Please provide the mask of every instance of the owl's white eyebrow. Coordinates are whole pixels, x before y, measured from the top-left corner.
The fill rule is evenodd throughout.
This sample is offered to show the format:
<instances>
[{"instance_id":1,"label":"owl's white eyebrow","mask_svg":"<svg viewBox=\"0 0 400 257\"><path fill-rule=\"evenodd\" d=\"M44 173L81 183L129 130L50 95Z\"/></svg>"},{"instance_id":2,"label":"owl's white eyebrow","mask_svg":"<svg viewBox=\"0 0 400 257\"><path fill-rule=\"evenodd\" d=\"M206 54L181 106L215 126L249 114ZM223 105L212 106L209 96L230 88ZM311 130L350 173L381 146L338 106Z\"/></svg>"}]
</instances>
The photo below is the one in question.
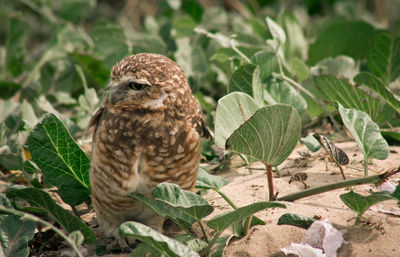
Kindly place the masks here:
<instances>
[{"instance_id":1,"label":"owl's white eyebrow","mask_svg":"<svg viewBox=\"0 0 400 257\"><path fill-rule=\"evenodd\" d=\"M111 81L109 84L109 88L122 84L126 84L132 82L139 83L137 84L142 84L146 85L151 86L151 83L145 78L135 78L128 76L123 76L125 77L121 77L118 81Z\"/></svg>"}]
</instances>

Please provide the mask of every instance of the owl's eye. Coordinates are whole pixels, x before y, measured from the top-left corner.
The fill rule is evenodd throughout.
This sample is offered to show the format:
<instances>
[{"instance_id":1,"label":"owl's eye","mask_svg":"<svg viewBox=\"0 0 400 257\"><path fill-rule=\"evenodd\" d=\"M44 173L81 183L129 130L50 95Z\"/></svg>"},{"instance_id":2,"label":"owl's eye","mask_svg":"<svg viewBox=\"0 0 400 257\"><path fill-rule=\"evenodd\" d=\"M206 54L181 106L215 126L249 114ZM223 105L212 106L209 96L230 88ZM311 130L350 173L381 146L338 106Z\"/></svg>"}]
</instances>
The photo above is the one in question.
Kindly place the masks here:
<instances>
[{"instance_id":1,"label":"owl's eye","mask_svg":"<svg viewBox=\"0 0 400 257\"><path fill-rule=\"evenodd\" d=\"M129 82L127 86L131 89L136 91L140 91L146 88L148 85L135 82Z\"/></svg>"}]
</instances>

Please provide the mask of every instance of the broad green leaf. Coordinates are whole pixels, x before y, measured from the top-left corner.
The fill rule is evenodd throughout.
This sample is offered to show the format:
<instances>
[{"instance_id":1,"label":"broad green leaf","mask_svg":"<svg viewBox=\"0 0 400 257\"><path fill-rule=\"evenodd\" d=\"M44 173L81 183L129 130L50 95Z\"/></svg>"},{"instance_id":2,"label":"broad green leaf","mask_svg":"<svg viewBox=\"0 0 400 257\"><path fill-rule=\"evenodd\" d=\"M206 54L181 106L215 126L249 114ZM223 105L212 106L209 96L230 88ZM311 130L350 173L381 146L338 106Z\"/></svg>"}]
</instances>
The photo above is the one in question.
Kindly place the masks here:
<instances>
[{"instance_id":1,"label":"broad green leaf","mask_svg":"<svg viewBox=\"0 0 400 257\"><path fill-rule=\"evenodd\" d=\"M228 243L230 238L232 238L233 237L226 235L228 236L222 236L218 238L216 242L216 246L210 256L211 257L223 257L224 251Z\"/></svg>"},{"instance_id":2,"label":"broad green leaf","mask_svg":"<svg viewBox=\"0 0 400 257\"><path fill-rule=\"evenodd\" d=\"M313 152L314 152L318 151L321 147L320 143L318 141L313 135L313 132L306 137L300 139L301 142L305 144L308 149Z\"/></svg>"},{"instance_id":3,"label":"broad green leaf","mask_svg":"<svg viewBox=\"0 0 400 257\"><path fill-rule=\"evenodd\" d=\"M213 229L220 232L224 230L233 224L252 215L257 212L269 208L273 208L277 207L282 208L286 208L285 205L278 202L257 202L252 204L218 215L210 219L207 223L208 226Z\"/></svg>"},{"instance_id":4,"label":"broad green leaf","mask_svg":"<svg viewBox=\"0 0 400 257\"><path fill-rule=\"evenodd\" d=\"M372 41L370 49L367 56L367 63L370 70L373 74L384 81L387 81L387 79L390 79L390 59L392 44L393 40L391 35L388 31L382 30L376 33Z\"/></svg>"},{"instance_id":5,"label":"broad green leaf","mask_svg":"<svg viewBox=\"0 0 400 257\"><path fill-rule=\"evenodd\" d=\"M13 256L20 257L25 257L29 255L28 241L29 241L33 238L35 231L36 225L35 221L27 220L22 217L14 215L0 215L0 256L9 257ZM1 205L0 203L0 208L5 208Z\"/></svg>"},{"instance_id":6,"label":"broad green leaf","mask_svg":"<svg viewBox=\"0 0 400 257\"><path fill-rule=\"evenodd\" d=\"M350 132L354 138L358 146L366 159L375 158L381 160L386 159L389 154L389 148L387 143L381 134L378 125L372 121L370 117L364 112L358 110L352 109L347 109L343 107L339 102L338 104L338 108L344 124Z\"/></svg>"},{"instance_id":7,"label":"broad green leaf","mask_svg":"<svg viewBox=\"0 0 400 257\"><path fill-rule=\"evenodd\" d=\"M347 55L357 60L362 59L366 57L375 33L374 29L370 24L360 21L346 21L342 22L339 22L332 25L320 34L314 44L310 45L309 57L308 62L312 65L326 57L334 57L340 55Z\"/></svg>"},{"instance_id":8,"label":"broad green leaf","mask_svg":"<svg viewBox=\"0 0 400 257\"><path fill-rule=\"evenodd\" d=\"M176 240L182 243L187 246L191 249L196 252L200 252L202 250L208 245L207 242L204 241L192 234L186 234L182 235L179 235L173 238Z\"/></svg>"},{"instance_id":9,"label":"broad green leaf","mask_svg":"<svg viewBox=\"0 0 400 257\"><path fill-rule=\"evenodd\" d=\"M305 80L309 78L310 76L310 70L308 66L300 59L297 57L295 57L290 60L290 65L296 75L297 78L300 82Z\"/></svg>"},{"instance_id":10,"label":"broad green leaf","mask_svg":"<svg viewBox=\"0 0 400 257\"><path fill-rule=\"evenodd\" d=\"M391 62L390 60L391 66L391 74L390 81L394 81L396 79L400 76L400 36L399 36L395 38L394 38L392 46L391 55Z\"/></svg>"},{"instance_id":11,"label":"broad green leaf","mask_svg":"<svg viewBox=\"0 0 400 257\"><path fill-rule=\"evenodd\" d=\"M396 98L393 93L389 90L381 80L372 74L367 72L361 72L353 79L357 83L362 84L372 89L397 111L399 114L400 112L400 102L399 98Z\"/></svg>"},{"instance_id":12,"label":"broad green leaf","mask_svg":"<svg viewBox=\"0 0 400 257\"><path fill-rule=\"evenodd\" d=\"M219 176L212 175L210 174L202 168L199 168L199 170L196 183L196 188L209 189L213 189L218 190L229 183L229 181Z\"/></svg>"},{"instance_id":13,"label":"broad green leaf","mask_svg":"<svg viewBox=\"0 0 400 257\"><path fill-rule=\"evenodd\" d=\"M277 71L278 67L278 63L275 54L271 52L265 51L260 51L262 52L258 52L252 57L251 62L259 66L260 72L260 78L262 82L269 77L272 73L272 72Z\"/></svg>"},{"instance_id":14,"label":"broad green leaf","mask_svg":"<svg viewBox=\"0 0 400 257\"><path fill-rule=\"evenodd\" d=\"M129 195L147 206L152 209L162 217L166 217L172 220L183 227L186 228L190 227L196 220L182 211L177 208L172 207L166 203L160 200L155 199L155 200L148 199L148 198L142 195L138 194L131 194Z\"/></svg>"},{"instance_id":15,"label":"broad green leaf","mask_svg":"<svg viewBox=\"0 0 400 257\"><path fill-rule=\"evenodd\" d=\"M396 145L400 145L400 133L395 131L381 131L382 136L384 137L387 142L391 145L395 144Z\"/></svg>"},{"instance_id":16,"label":"broad green leaf","mask_svg":"<svg viewBox=\"0 0 400 257\"><path fill-rule=\"evenodd\" d=\"M57 191L65 202L71 205L77 205L88 199L90 194L89 172L90 162L88 158L75 142L66 129L61 121L53 114L47 114L44 118L35 128L29 136L27 140L28 149L32 155L32 159L38 166L48 181L57 187Z\"/></svg>"},{"instance_id":17,"label":"broad green leaf","mask_svg":"<svg viewBox=\"0 0 400 257\"><path fill-rule=\"evenodd\" d=\"M253 78L253 74L256 69L256 65L252 64L245 64L241 66L233 73L231 80L229 84L229 91L228 93L234 92L236 91L245 93L251 96L253 96L252 82Z\"/></svg>"},{"instance_id":18,"label":"broad green leaf","mask_svg":"<svg viewBox=\"0 0 400 257\"><path fill-rule=\"evenodd\" d=\"M165 43L161 38L156 35L150 35L142 33L136 33L132 34L128 34L128 39L130 40L130 44L132 44L132 50L133 54L146 52L151 53L165 54L166 52L167 45Z\"/></svg>"},{"instance_id":19,"label":"broad green leaf","mask_svg":"<svg viewBox=\"0 0 400 257\"><path fill-rule=\"evenodd\" d=\"M278 225L292 225L300 228L307 229L308 229L315 220L315 219L310 218L302 215L290 213L284 213L278 220Z\"/></svg>"},{"instance_id":20,"label":"broad green leaf","mask_svg":"<svg viewBox=\"0 0 400 257\"><path fill-rule=\"evenodd\" d=\"M234 92L219 99L218 104L216 109L215 126L215 143L218 147L223 148L225 147L226 140L230 137L235 130L255 113L258 108L259 108L252 98L248 95L244 93L238 92Z\"/></svg>"},{"instance_id":21,"label":"broad green leaf","mask_svg":"<svg viewBox=\"0 0 400 257\"><path fill-rule=\"evenodd\" d=\"M200 22L201 21L204 10L202 6L198 1L194 0L189 0L187 1L182 1L182 3L181 10L182 10L189 14L196 22Z\"/></svg>"},{"instance_id":22,"label":"broad green leaf","mask_svg":"<svg viewBox=\"0 0 400 257\"><path fill-rule=\"evenodd\" d=\"M286 43L284 47L285 55L290 61L294 57L300 58L304 60L307 58L308 48L309 44L306 39L303 32L303 28L295 16L292 11L285 11L279 20L283 27L287 35Z\"/></svg>"},{"instance_id":23,"label":"broad green leaf","mask_svg":"<svg viewBox=\"0 0 400 257\"><path fill-rule=\"evenodd\" d=\"M132 237L141 241L147 244L161 252L169 257L179 257L183 256L188 257L199 257L199 254L183 244L176 240L169 238L154 230L140 223L134 222L124 222L119 228L119 233L121 237Z\"/></svg>"},{"instance_id":24,"label":"broad green leaf","mask_svg":"<svg viewBox=\"0 0 400 257\"><path fill-rule=\"evenodd\" d=\"M300 136L301 124L300 118L294 107L282 104L277 104L264 107L256 111L256 113L236 130L228 139L226 143L226 149L237 152L271 165L276 166L284 161L294 149Z\"/></svg>"},{"instance_id":25,"label":"broad green leaf","mask_svg":"<svg viewBox=\"0 0 400 257\"><path fill-rule=\"evenodd\" d=\"M234 235L234 236L239 237L245 236L246 234L246 227L247 219L243 219L245 220L241 220L233 224L230 229L231 229ZM255 216L254 215L251 219L250 228L257 225L266 225L266 223L262 220L258 218Z\"/></svg>"},{"instance_id":26,"label":"broad green leaf","mask_svg":"<svg viewBox=\"0 0 400 257\"><path fill-rule=\"evenodd\" d=\"M105 68L111 68L115 63L119 61L124 57L128 55L128 48L126 36L121 28L114 24L103 21L104 22L97 22L93 25L91 30L90 35L95 45L95 50L96 56L102 57Z\"/></svg>"},{"instance_id":27,"label":"broad green leaf","mask_svg":"<svg viewBox=\"0 0 400 257\"><path fill-rule=\"evenodd\" d=\"M0 98L5 99L7 99L15 95L15 93L21 89L22 87L22 85L11 81L0 81L0 91L1 93Z\"/></svg>"},{"instance_id":28,"label":"broad green leaf","mask_svg":"<svg viewBox=\"0 0 400 257\"><path fill-rule=\"evenodd\" d=\"M207 243L194 235L190 234L185 234L183 235L179 235L173 238L175 240L183 244L192 250L196 252L199 252L204 249L207 245ZM160 257L164 256L160 251L149 245L145 243L141 243L133 249L130 256L133 257L143 256L150 257Z\"/></svg>"},{"instance_id":29,"label":"broad green leaf","mask_svg":"<svg viewBox=\"0 0 400 257\"><path fill-rule=\"evenodd\" d=\"M392 197L400 201L400 184L398 184L395 189L395 191L394 191L390 194L391 196Z\"/></svg>"},{"instance_id":30,"label":"broad green leaf","mask_svg":"<svg viewBox=\"0 0 400 257\"><path fill-rule=\"evenodd\" d=\"M259 106L263 106L264 105L263 92L264 92L263 88L263 84L261 80L260 67L257 67L254 72L253 74L252 81L252 94L256 104Z\"/></svg>"},{"instance_id":31,"label":"broad green leaf","mask_svg":"<svg viewBox=\"0 0 400 257\"><path fill-rule=\"evenodd\" d=\"M284 30L276 23L271 19L268 17L266 17L266 19L267 25L272 36L275 41L279 43L279 45L284 45L284 44L286 40L286 36Z\"/></svg>"},{"instance_id":32,"label":"broad green leaf","mask_svg":"<svg viewBox=\"0 0 400 257\"><path fill-rule=\"evenodd\" d=\"M60 9L58 13L59 16L64 19L70 21L79 21L83 19L88 16L95 7L96 5L96 0L69 0L67 1L60 1Z\"/></svg>"},{"instance_id":33,"label":"broad green leaf","mask_svg":"<svg viewBox=\"0 0 400 257\"><path fill-rule=\"evenodd\" d=\"M363 196L351 190L349 193L344 194L340 195L340 199L345 203L345 205L354 211L360 216L371 207L371 206L383 201L392 199L394 198L387 193L389 192L376 192L371 194L367 196Z\"/></svg>"},{"instance_id":34,"label":"broad green leaf","mask_svg":"<svg viewBox=\"0 0 400 257\"><path fill-rule=\"evenodd\" d=\"M378 119L378 116L382 114L380 112L381 108L381 104L378 100L371 97L356 87L350 84L346 81L342 79L339 79L334 76L328 75L323 75L315 77L315 81L323 99L333 103L337 101L341 103L344 107L357 109L366 112L374 120Z\"/></svg>"},{"instance_id":35,"label":"broad green leaf","mask_svg":"<svg viewBox=\"0 0 400 257\"><path fill-rule=\"evenodd\" d=\"M174 34L175 38L188 37L192 36L196 33L195 32L194 30L197 25L196 23L190 16L186 15L185 16L177 17L177 18L173 20L173 24L172 25L174 29Z\"/></svg>"},{"instance_id":36,"label":"broad green leaf","mask_svg":"<svg viewBox=\"0 0 400 257\"><path fill-rule=\"evenodd\" d=\"M22 17L12 17L10 20L10 24L9 33L7 39L7 44L5 66L6 70L8 71L15 77L21 74L24 70L25 48L25 30L27 25L23 21Z\"/></svg>"},{"instance_id":37,"label":"broad green leaf","mask_svg":"<svg viewBox=\"0 0 400 257\"><path fill-rule=\"evenodd\" d=\"M341 55L333 58L331 57L326 58L316 64L316 66L318 66L322 68L322 73L320 74L328 74L334 75L341 78L345 78L350 80L358 73L359 69L358 65L357 65L353 59L347 56L343 56Z\"/></svg>"},{"instance_id":38,"label":"broad green leaf","mask_svg":"<svg viewBox=\"0 0 400 257\"><path fill-rule=\"evenodd\" d=\"M299 114L302 114L307 107L307 103L298 91L296 90L285 81L277 80L272 80L267 83L266 90L264 93L264 100L270 104L274 104L278 103L291 105L296 109ZM273 101L270 100L273 99Z\"/></svg>"},{"instance_id":39,"label":"broad green leaf","mask_svg":"<svg viewBox=\"0 0 400 257\"><path fill-rule=\"evenodd\" d=\"M92 56L87 54L77 53L73 53L70 55L77 64L84 70L85 74L89 81L94 81L100 86L104 86L107 82L109 78L110 74L110 72L104 67L102 62L96 58Z\"/></svg>"},{"instance_id":40,"label":"broad green leaf","mask_svg":"<svg viewBox=\"0 0 400 257\"><path fill-rule=\"evenodd\" d=\"M198 221L207 216L213 211L213 206L209 205L207 201L198 195L188 191L180 189L178 185L165 182L156 186L153 192L154 199L162 201L175 208L177 208L194 219Z\"/></svg>"},{"instance_id":41,"label":"broad green leaf","mask_svg":"<svg viewBox=\"0 0 400 257\"><path fill-rule=\"evenodd\" d=\"M96 243L96 238L92 230L80 219L74 215L57 204L51 197L48 193L39 189L35 188L19 188L12 189L7 193L7 197L12 198L18 198L23 199L30 202L32 205L37 206L45 210L52 217L69 233L78 230L82 232L85 237L84 243Z\"/></svg>"}]
</instances>

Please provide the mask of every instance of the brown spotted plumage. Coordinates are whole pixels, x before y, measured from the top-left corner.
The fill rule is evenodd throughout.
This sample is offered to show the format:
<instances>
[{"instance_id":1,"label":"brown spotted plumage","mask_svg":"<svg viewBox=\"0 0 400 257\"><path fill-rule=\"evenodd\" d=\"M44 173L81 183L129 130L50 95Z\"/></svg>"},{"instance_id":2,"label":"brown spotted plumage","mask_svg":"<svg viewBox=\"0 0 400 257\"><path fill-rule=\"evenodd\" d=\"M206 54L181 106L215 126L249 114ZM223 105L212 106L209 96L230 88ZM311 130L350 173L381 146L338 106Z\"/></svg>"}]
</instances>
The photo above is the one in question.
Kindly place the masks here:
<instances>
[{"instance_id":1,"label":"brown spotted plumage","mask_svg":"<svg viewBox=\"0 0 400 257\"><path fill-rule=\"evenodd\" d=\"M197 102L194 98L183 71L178 65L166 57L155 54L137 54L124 59L113 67L104 104L95 114L92 118L91 124L94 128L91 172L90 173L93 203L95 208L98 222L105 232L117 236L116 232L119 225L124 222L131 220L141 222L161 231L163 220L151 210L129 196L130 193L139 193L151 198L154 187L161 182L169 182L177 184L183 189L190 190L194 189L200 158L200 136L206 137L210 136L201 115L201 110Z\"/></svg>"}]
</instances>

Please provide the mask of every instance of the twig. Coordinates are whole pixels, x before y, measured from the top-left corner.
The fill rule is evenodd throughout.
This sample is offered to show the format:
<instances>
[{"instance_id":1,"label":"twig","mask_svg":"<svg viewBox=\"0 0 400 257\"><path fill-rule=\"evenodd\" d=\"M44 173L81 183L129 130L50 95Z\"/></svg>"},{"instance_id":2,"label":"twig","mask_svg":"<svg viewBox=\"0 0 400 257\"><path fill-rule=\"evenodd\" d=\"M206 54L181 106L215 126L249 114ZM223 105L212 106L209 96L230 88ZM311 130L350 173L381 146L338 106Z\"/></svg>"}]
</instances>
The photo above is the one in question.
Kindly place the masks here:
<instances>
[{"instance_id":1,"label":"twig","mask_svg":"<svg viewBox=\"0 0 400 257\"><path fill-rule=\"evenodd\" d=\"M379 184L384 182L388 178L396 173L400 172L400 165L387 171L381 174L360 178L348 180L336 183L325 185L319 187L311 188L298 192L281 197L278 198L279 201L294 201L302 198L321 193L342 188L358 185L367 184Z\"/></svg>"}]
</instances>

